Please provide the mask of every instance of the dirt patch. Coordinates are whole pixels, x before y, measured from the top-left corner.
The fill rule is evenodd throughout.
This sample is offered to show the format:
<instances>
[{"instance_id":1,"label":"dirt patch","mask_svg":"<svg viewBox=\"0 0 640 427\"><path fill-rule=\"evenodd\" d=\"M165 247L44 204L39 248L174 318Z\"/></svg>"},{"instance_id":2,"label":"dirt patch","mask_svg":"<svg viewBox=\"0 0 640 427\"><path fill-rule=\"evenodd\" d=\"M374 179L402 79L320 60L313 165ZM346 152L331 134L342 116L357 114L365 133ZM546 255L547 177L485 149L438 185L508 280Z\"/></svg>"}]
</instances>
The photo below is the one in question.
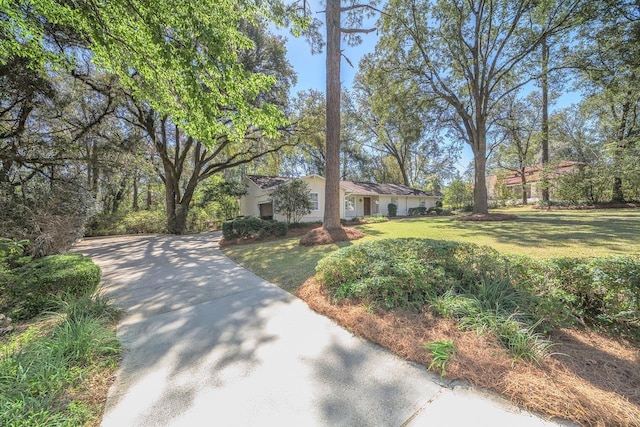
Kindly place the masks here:
<instances>
[{"instance_id":1,"label":"dirt patch","mask_svg":"<svg viewBox=\"0 0 640 427\"><path fill-rule=\"evenodd\" d=\"M456 218L457 221L513 221L519 218L515 215L507 214L491 213L485 214L475 213L473 214Z\"/></svg>"},{"instance_id":2,"label":"dirt patch","mask_svg":"<svg viewBox=\"0 0 640 427\"><path fill-rule=\"evenodd\" d=\"M356 240L364 237L364 233L357 229L349 227L343 227L331 230L327 230L322 227L318 227L311 230L301 238L300 245L305 246L310 246L332 244L338 242Z\"/></svg>"},{"instance_id":3,"label":"dirt patch","mask_svg":"<svg viewBox=\"0 0 640 427\"><path fill-rule=\"evenodd\" d=\"M530 410L541 412L551 417L566 419L588 426L640 426L640 403L638 399L640 375L640 349L606 338L595 333L563 329L552 334L554 355L537 364L516 360L494 337L461 331L453 321L434 317L428 312L418 313L380 310L349 302L333 304L323 287L312 277L296 292L312 309L333 319L352 332L393 351L400 356L427 366L431 363L431 356L423 346L426 341L453 340L457 350L446 370L446 379L468 381L506 396L515 403Z\"/></svg>"}]
</instances>

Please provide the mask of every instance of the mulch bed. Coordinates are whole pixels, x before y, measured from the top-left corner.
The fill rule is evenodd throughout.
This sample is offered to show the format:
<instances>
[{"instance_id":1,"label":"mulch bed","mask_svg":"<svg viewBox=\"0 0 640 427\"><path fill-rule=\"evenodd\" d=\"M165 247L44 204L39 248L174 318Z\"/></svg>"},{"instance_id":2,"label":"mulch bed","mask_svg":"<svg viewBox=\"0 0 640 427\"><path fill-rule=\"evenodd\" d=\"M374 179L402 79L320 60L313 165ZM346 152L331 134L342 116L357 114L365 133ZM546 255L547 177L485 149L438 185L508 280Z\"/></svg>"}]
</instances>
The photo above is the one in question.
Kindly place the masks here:
<instances>
[{"instance_id":1,"label":"mulch bed","mask_svg":"<svg viewBox=\"0 0 640 427\"><path fill-rule=\"evenodd\" d=\"M364 233L357 229L349 227L343 227L331 230L327 230L322 227L318 227L311 230L301 238L300 245L305 246L310 246L331 244L344 241L356 240L364 237Z\"/></svg>"},{"instance_id":2,"label":"mulch bed","mask_svg":"<svg viewBox=\"0 0 640 427\"><path fill-rule=\"evenodd\" d=\"M483 214L477 213L473 214L456 218L457 221L513 221L518 219L517 215L494 213Z\"/></svg>"},{"instance_id":3,"label":"mulch bed","mask_svg":"<svg viewBox=\"0 0 640 427\"><path fill-rule=\"evenodd\" d=\"M515 359L493 336L461 331L453 321L432 316L428 311L418 313L367 308L361 304L346 302L334 304L315 278L311 278L297 290L297 294L314 310L333 319L341 325L354 333L391 350L400 356L426 366L431 363L431 355L423 346L426 341L452 340L458 350L446 369L446 379L463 380L504 395L520 406L555 418L566 419L588 426L640 426L640 350L632 345L616 341L595 333L562 328L551 335L554 345L551 350L554 354L537 364Z\"/></svg>"}]
</instances>

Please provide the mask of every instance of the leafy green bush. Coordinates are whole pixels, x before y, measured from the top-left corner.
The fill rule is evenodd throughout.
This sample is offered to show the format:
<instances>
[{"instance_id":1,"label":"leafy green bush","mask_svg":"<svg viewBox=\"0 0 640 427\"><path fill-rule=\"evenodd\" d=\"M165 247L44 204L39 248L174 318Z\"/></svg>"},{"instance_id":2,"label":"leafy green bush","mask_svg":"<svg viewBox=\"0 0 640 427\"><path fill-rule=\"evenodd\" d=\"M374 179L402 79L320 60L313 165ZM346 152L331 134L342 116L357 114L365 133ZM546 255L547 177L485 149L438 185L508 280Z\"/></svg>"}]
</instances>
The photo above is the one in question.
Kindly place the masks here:
<instances>
[{"instance_id":1,"label":"leafy green bush","mask_svg":"<svg viewBox=\"0 0 640 427\"><path fill-rule=\"evenodd\" d=\"M282 237L287 235L289 227L288 227L287 223L281 222L276 222L278 221L271 223L271 234L277 236Z\"/></svg>"},{"instance_id":2,"label":"leafy green bush","mask_svg":"<svg viewBox=\"0 0 640 427\"><path fill-rule=\"evenodd\" d=\"M157 210L143 210L129 213L122 219L122 223L124 226L124 230L126 234L150 234L167 233L167 220L163 211Z\"/></svg>"},{"instance_id":3,"label":"leafy green bush","mask_svg":"<svg viewBox=\"0 0 640 427\"><path fill-rule=\"evenodd\" d=\"M5 281L4 286L10 299L11 317L17 319L25 319L34 317L54 307L56 299L74 297L96 291L100 280L101 274L100 268L88 258L77 254L70 255L54 255L38 259L21 267L12 270L7 274L3 275Z\"/></svg>"},{"instance_id":4,"label":"leafy green bush","mask_svg":"<svg viewBox=\"0 0 640 427\"><path fill-rule=\"evenodd\" d=\"M187 222L186 228L188 232L201 232L209 230L212 223L212 219L211 217L204 208L196 206L191 207L188 213Z\"/></svg>"},{"instance_id":5,"label":"leafy green bush","mask_svg":"<svg viewBox=\"0 0 640 427\"><path fill-rule=\"evenodd\" d=\"M222 223L222 230L223 238L227 240L230 240L234 238L233 223L234 220L227 220Z\"/></svg>"},{"instance_id":6,"label":"leafy green bush","mask_svg":"<svg viewBox=\"0 0 640 427\"><path fill-rule=\"evenodd\" d=\"M22 265L31 259L29 256L25 257L25 250L30 244L29 240L24 239L22 240L17 240L1 237L0 238L0 264L6 265L6 267L13 268Z\"/></svg>"},{"instance_id":7,"label":"leafy green bush","mask_svg":"<svg viewBox=\"0 0 640 427\"><path fill-rule=\"evenodd\" d=\"M409 208L408 211L408 215L410 216L425 215L427 212L427 208L423 206L419 206L421 207L417 207Z\"/></svg>"},{"instance_id":8,"label":"leafy green bush","mask_svg":"<svg viewBox=\"0 0 640 427\"><path fill-rule=\"evenodd\" d=\"M414 239L389 239L369 242L344 248L319 262L317 269L321 279L336 298L352 298L384 306L388 308L409 307L425 304L429 298L445 291L456 284L455 278L448 274L449 262L442 254L451 253L453 246L446 242Z\"/></svg>"},{"instance_id":9,"label":"leafy green bush","mask_svg":"<svg viewBox=\"0 0 640 427\"><path fill-rule=\"evenodd\" d=\"M279 236L286 236L289 228L288 224L282 222L266 220L251 216L252 217L242 217L227 221L222 224L223 237L228 240L236 238L264 238L272 235Z\"/></svg>"},{"instance_id":10,"label":"leafy green bush","mask_svg":"<svg viewBox=\"0 0 640 427\"><path fill-rule=\"evenodd\" d=\"M616 256L599 258L553 258L541 261L537 261L521 257L511 259L512 276L520 285L533 291L538 298L536 302L539 313L554 318L554 323L561 324L571 323L578 319L584 322L606 325L615 323L636 324L640 323L640 257L629 257Z\"/></svg>"},{"instance_id":11,"label":"leafy green bush","mask_svg":"<svg viewBox=\"0 0 640 427\"><path fill-rule=\"evenodd\" d=\"M397 205L393 203L389 203L387 207L388 209L388 213L390 217L394 217L397 216Z\"/></svg>"},{"instance_id":12,"label":"leafy green bush","mask_svg":"<svg viewBox=\"0 0 640 427\"><path fill-rule=\"evenodd\" d=\"M122 221L126 214L119 212L114 214L103 212L94 216L86 225L84 235L87 237L117 235L126 234L125 226Z\"/></svg>"}]
</instances>

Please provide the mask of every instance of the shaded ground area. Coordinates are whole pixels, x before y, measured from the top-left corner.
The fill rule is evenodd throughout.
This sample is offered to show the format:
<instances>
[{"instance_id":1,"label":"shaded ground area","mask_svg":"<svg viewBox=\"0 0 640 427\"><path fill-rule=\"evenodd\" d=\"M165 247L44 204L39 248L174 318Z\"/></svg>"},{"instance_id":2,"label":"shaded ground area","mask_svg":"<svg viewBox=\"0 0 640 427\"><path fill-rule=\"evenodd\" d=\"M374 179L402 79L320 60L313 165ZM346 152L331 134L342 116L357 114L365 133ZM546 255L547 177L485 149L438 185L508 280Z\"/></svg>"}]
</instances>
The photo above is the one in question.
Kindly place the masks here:
<instances>
[{"instance_id":1,"label":"shaded ground area","mask_svg":"<svg viewBox=\"0 0 640 427\"><path fill-rule=\"evenodd\" d=\"M479 221L477 222L486 221L514 221L518 219L516 215L496 213L492 213L484 214L474 213L474 214L457 217L456 220L461 221Z\"/></svg>"},{"instance_id":2,"label":"shaded ground area","mask_svg":"<svg viewBox=\"0 0 640 427\"><path fill-rule=\"evenodd\" d=\"M507 396L513 401L529 409L542 412L551 416L574 421L584 425L603 426L640 426L640 350L593 333L570 330L559 330L553 336L554 354L539 365L514 360L493 336L461 331L453 321L434 317L428 313L392 312L380 310L373 311L365 306L344 302L334 306L319 285L312 277L298 291L298 295L315 310L332 318L345 327L375 343L379 344L410 360L429 366L432 360L430 354L422 345L428 341L451 340L456 344L457 352L446 370L446 378L452 380L467 380Z\"/></svg>"}]
</instances>

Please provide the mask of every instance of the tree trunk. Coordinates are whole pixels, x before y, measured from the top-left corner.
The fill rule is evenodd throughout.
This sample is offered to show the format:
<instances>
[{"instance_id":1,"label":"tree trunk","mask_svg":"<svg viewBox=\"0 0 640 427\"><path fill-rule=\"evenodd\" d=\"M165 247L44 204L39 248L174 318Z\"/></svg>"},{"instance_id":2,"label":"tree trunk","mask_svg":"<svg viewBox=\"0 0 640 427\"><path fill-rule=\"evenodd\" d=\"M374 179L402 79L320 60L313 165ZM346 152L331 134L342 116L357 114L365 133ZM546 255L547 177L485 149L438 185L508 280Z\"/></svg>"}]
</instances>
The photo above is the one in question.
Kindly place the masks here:
<instances>
[{"instance_id":1,"label":"tree trunk","mask_svg":"<svg viewBox=\"0 0 640 427\"><path fill-rule=\"evenodd\" d=\"M484 214L488 214L488 206L486 182L486 164L485 151L474 153L475 180L474 191L474 200L473 213Z\"/></svg>"},{"instance_id":2,"label":"tree trunk","mask_svg":"<svg viewBox=\"0 0 640 427\"><path fill-rule=\"evenodd\" d=\"M177 217L177 202L179 199L179 193L176 192L174 179L170 173L165 173L165 203L167 223L168 232L172 234L183 234L184 228L180 226L180 223Z\"/></svg>"},{"instance_id":3,"label":"tree trunk","mask_svg":"<svg viewBox=\"0 0 640 427\"><path fill-rule=\"evenodd\" d=\"M542 79L541 83L542 97L542 126L541 152L542 174L541 178L542 188L541 194L543 203L548 204L550 200L548 176L547 177L549 158L549 140L548 101L548 77L549 55L549 48L546 37L542 40Z\"/></svg>"},{"instance_id":4,"label":"tree trunk","mask_svg":"<svg viewBox=\"0 0 640 427\"><path fill-rule=\"evenodd\" d=\"M522 201L523 205L527 205L528 203L527 190L527 182L525 172L525 166L520 169L521 180L522 196Z\"/></svg>"},{"instance_id":5,"label":"tree trunk","mask_svg":"<svg viewBox=\"0 0 640 427\"><path fill-rule=\"evenodd\" d=\"M139 173L137 167L134 171L133 178L133 192L132 199L133 197L132 206L132 210L136 212L139 210L138 198L139 194L138 181L139 177Z\"/></svg>"},{"instance_id":6,"label":"tree trunk","mask_svg":"<svg viewBox=\"0 0 640 427\"><path fill-rule=\"evenodd\" d=\"M146 206L146 209L149 210L151 209L152 203L152 196L151 185L151 181L149 180L147 184Z\"/></svg>"},{"instance_id":7,"label":"tree trunk","mask_svg":"<svg viewBox=\"0 0 640 427\"><path fill-rule=\"evenodd\" d=\"M325 186L325 201L323 227L328 230L341 229L340 216L340 82L340 64L341 60L340 43L340 0L327 0L326 9L327 42L326 65L326 90L327 94L326 103L326 145Z\"/></svg>"},{"instance_id":8,"label":"tree trunk","mask_svg":"<svg viewBox=\"0 0 640 427\"><path fill-rule=\"evenodd\" d=\"M618 139L616 147L614 151L613 159L614 163L614 171L613 188L612 203L625 203L625 198L620 173L622 152L627 146L625 139L626 139L626 129L627 121L631 105L629 101L630 92L627 92L627 98L623 105L622 114L618 131L617 139Z\"/></svg>"},{"instance_id":9,"label":"tree trunk","mask_svg":"<svg viewBox=\"0 0 640 427\"><path fill-rule=\"evenodd\" d=\"M486 123L478 112L475 121L475 132L469 132L470 141L474 157L474 198L473 213L484 214L488 214L488 199L486 183Z\"/></svg>"},{"instance_id":10,"label":"tree trunk","mask_svg":"<svg viewBox=\"0 0 640 427\"><path fill-rule=\"evenodd\" d=\"M403 162L401 163L399 163L400 168L404 185L408 187L411 187L409 177L407 172L405 163Z\"/></svg>"}]
</instances>

